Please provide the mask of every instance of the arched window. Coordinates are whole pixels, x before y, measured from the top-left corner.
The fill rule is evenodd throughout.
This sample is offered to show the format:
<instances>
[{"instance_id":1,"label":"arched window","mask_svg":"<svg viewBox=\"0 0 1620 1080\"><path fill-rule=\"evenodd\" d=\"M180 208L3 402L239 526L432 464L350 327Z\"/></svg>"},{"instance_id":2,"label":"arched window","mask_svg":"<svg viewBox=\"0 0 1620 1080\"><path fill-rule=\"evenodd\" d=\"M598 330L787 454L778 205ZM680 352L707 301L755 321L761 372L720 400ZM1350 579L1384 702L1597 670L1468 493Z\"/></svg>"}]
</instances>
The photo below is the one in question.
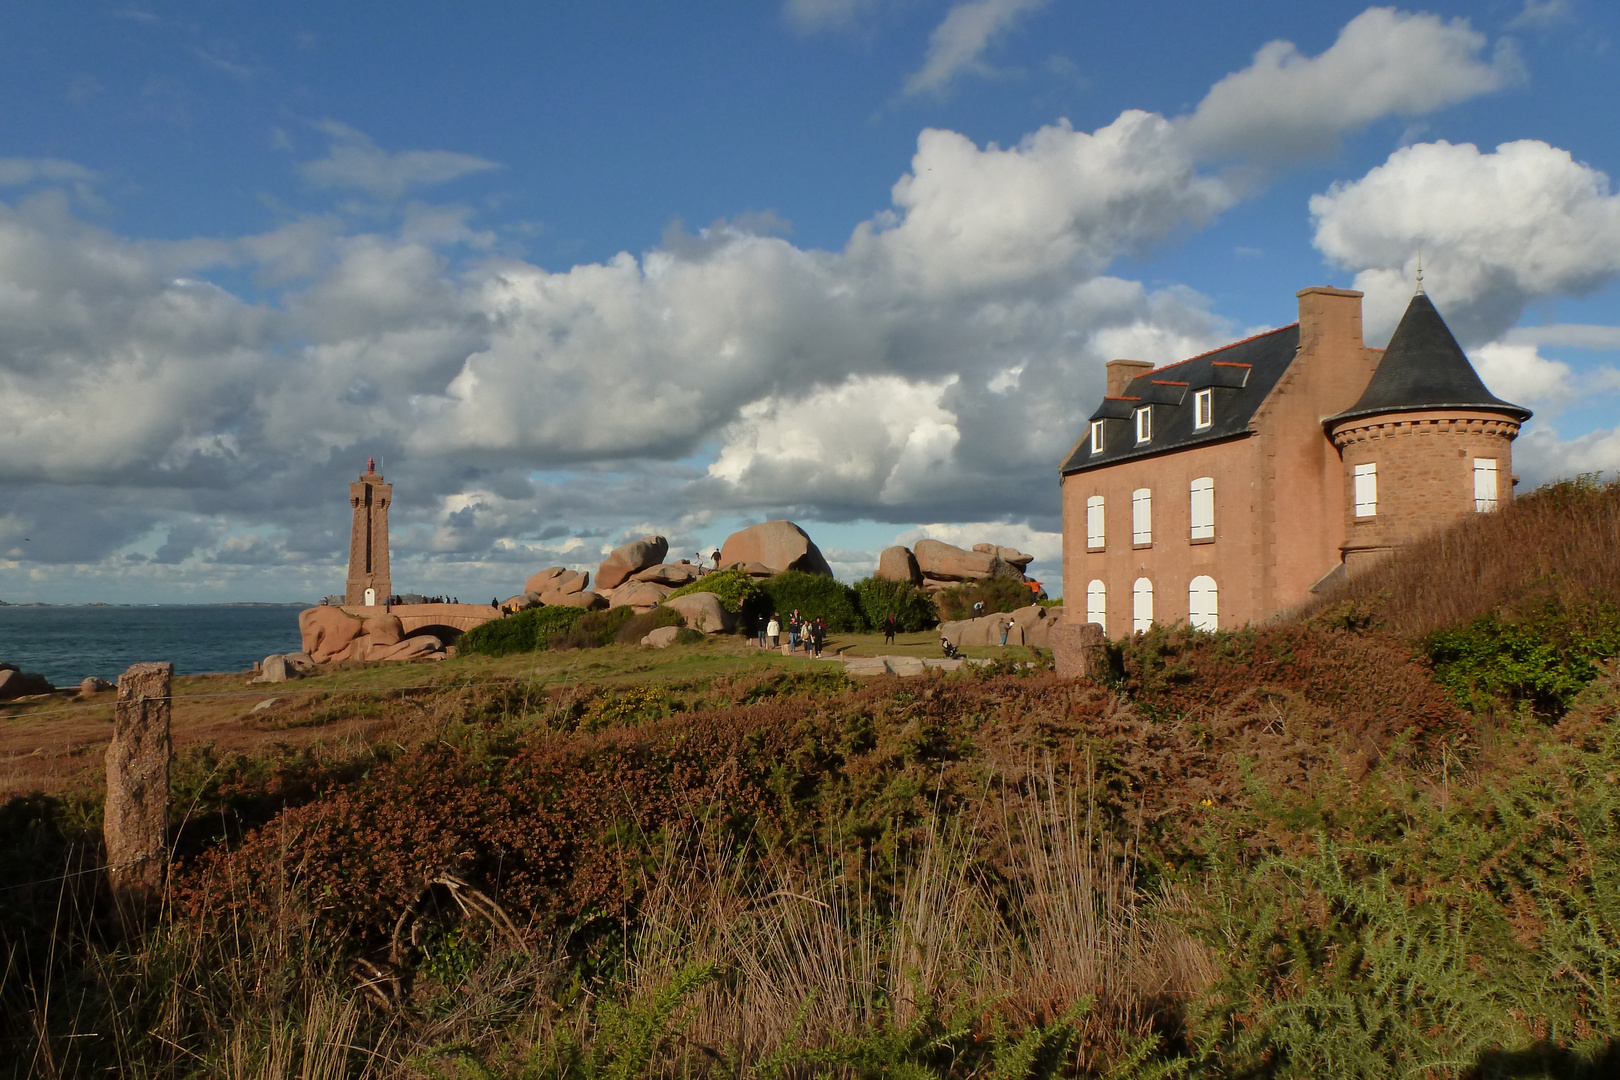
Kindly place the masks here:
<instances>
[{"instance_id":1,"label":"arched window","mask_svg":"<svg viewBox=\"0 0 1620 1080\"><path fill-rule=\"evenodd\" d=\"M1133 589L1133 632L1144 633L1150 629L1153 623L1153 586L1151 581L1145 577L1136 579Z\"/></svg>"},{"instance_id":2,"label":"arched window","mask_svg":"<svg viewBox=\"0 0 1620 1080\"><path fill-rule=\"evenodd\" d=\"M1107 630L1106 609L1106 585L1099 579L1094 579L1087 585L1086 596L1086 621L1100 626L1106 635Z\"/></svg>"},{"instance_id":3,"label":"arched window","mask_svg":"<svg viewBox=\"0 0 1620 1080\"><path fill-rule=\"evenodd\" d=\"M1217 586L1213 578L1201 575L1192 579L1189 586L1189 624L1196 629L1213 632L1218 628L1218 609Z\"/></svg>"},{"instance_id":4,"label":"arched window","mask_svg":"<svg viewBox=\"0 0 1620 1080\"><path fill-rule=\"evenodd\" d=\"M1192 540L1213 540L1215 536L1215 514L1214 483L1212 477L1201 477L1193 480L1190 486L1190 515Z\"/></svg>"}]
</instances>

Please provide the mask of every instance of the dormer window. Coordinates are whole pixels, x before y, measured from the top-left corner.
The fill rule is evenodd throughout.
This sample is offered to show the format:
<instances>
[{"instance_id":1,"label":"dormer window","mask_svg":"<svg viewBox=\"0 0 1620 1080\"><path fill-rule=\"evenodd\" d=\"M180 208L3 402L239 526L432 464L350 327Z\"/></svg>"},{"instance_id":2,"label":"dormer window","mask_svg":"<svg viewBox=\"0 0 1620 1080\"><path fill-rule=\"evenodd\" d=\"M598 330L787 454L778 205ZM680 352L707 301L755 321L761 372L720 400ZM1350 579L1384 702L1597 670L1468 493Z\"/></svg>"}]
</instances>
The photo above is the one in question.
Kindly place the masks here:
<instances>
[{"instance_id":1,"label":"dormer window","mask_svg":"<svg viewBox=\"0 0 1620 1080\"><path fill-rule=\"evenodd\" d=\"M1152 413L1151 406L1145 406L1136 409L1134 413L1135 422L1136 443L1141 444L1149 442L1152 437Z\"/></svg>"},{"instance_id":2,"label":"dormer window","mask_svg":"<svg viewBox=\"0 0 1620 1080\"><path fill-rule=\"evenodd\" d=\"M1195 392L1195 430L1201 430L1209 428L1213 423L1212 406L1212 389L1204 389Z\"/></svg>"},{"instance_id":3,"label":"dormer window","mask_svg":"<svg viewBox=\"0 0 1620 1080\"><path fill-rule=\"evenodd\" d=\"M1090 453L1094 455L1102 453L1104 448L1104 422L1100 420L1092 420L1090 424Z\"/></svg>"}]
</instances>

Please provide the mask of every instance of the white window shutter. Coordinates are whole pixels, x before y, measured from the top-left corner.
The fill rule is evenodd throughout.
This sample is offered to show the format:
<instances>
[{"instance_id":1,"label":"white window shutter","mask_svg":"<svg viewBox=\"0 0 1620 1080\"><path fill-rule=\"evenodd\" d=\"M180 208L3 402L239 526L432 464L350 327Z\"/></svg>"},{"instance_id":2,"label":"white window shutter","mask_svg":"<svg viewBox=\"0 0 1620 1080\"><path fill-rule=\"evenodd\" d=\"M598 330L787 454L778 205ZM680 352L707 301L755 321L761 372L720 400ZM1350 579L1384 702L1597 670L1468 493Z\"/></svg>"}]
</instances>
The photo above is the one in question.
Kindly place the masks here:
<instances>
[{"instance_id":1,"label":"white window shutter","mask_svg":"<svg viewBox=\"0 0 1620 1080\"><path fill-rule=\"evenodd\" d=\"M1133 589L1133 632L1144 633L1150 629L1153 623L1153 586L1151 581L1145 577L1136 579Z\"/></svg>"},{"instance_id":2,"label":"white window shutter","mask_svg":"<svg viewBox=\"0 0 1620 1080\"><path fill-rule=\"evenodd\" d=\"M1191 522L1191 538L1196 540L1215 539L1214 512L1214 483L1212 477L1200 477L1191 482L1190 500Z\"/></svg>"},{"instance_id":3,"label":"white window shutter","mask_svg":"<svg viewBox=\"0 0 1620 1080\"><path fill-rule=\"evenodd\" d=\"M1498 505L1498 482L1497 459L1491 458L1477 458L1473 460L1474 478L1474 508L1476 512L1491 512L1496 510Z\"/></svg>"},{"instance_id":4,"label":"white window shutter","mask_svg":"<svg viewBox=\"0 0 1620 1080\"><path fill-rule=\"evenodd\" d=\"M1152 544L1152 495L1150 489L1135 489L1132 496L1133 544Z\"/></svg>"},{"instance_id":5,"label":"white window shutter","mask_svg":"<svg viewBox=\"0 0 1620 1080\"><path fill-rule=\"evenodd\" d=\"M1376 464L1368 463L1354 466L1353 474L1355 513L1355 517L1369 517L1376 516L1378 498Z\"/></svg>"},{"instance_id":6,"label":"white window shutter","mask_svg":"<svg viewBox=\"0 0 1620 1080\"><path fill-rule=\"evenodd\" d=\"M1102 549L1105 545L1105 510L1104 495L1095 495L1087 498L1086 520L1087 547L1091 549Z\"/></svg>"},{"instance_id":7,"label":"white window shutter","mask_svg":"<svg viewBox=\"0 0 1620 1080\"><path fill-rule=\"evenodd\" d=\"M1189 586L1189 624L1197 629L1212 632L1218 628L1218 606L1217 587L1213 578L1201 575L1192 579Z\"/></svg>"},{"instance_id":8,"label":"white window shutter","mask_svg":"<svg viewBox=\"0 0 1620 1080\"><path fill-rule=\"evenodd\" d=\"M1086 596L1086 621L1101 626L1105 635L1107 631L1106 610L1106 585L1099 579L1094 579L1087 585Z\"/></svg>"}]
</instances>

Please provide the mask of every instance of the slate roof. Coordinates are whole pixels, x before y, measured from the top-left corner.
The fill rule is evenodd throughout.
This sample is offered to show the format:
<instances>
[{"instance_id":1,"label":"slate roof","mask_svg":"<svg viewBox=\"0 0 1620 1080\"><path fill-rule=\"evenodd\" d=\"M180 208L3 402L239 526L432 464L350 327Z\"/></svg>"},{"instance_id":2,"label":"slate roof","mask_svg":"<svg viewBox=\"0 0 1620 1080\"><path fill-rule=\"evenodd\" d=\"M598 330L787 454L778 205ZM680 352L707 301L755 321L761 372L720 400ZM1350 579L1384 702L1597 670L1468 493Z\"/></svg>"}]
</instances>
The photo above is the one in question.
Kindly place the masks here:
<instances>
[{"instance_id":1,"label":"slate roof","mask_svg":"<svg viewBox=\"0 0 1620 1080\"><path fill-rule=\"evenodd\" d=\"M1300 339L1297 322L1146 373L1134 378L1120 397L1105 398L1091 418L1105 420L1103 453L1090 453L1089 429L1059 470L1066 475L1116 463L1170 452L1246 434L1250 420L1295 357ZM1194 399L1196 391L1213 387L1211 427L1195 431ZM1153 438L1140 446L1135 441L1134 410L1142 405L1152 405Z\"/></svg>"},{"instance_id":2,"label":"slate roof","mask_svg":"<svg viewBox=\"0 0 1620 1080\"><path fill-rule=\"evenodd\" d=\"M1327 419L1325 424L1382 413L1455 408L1481 409L1508 414L1522 422L1531 416L1531 411L1495 397L1488 391L1428 296L1420 291L1412 298L1372 378L1358 401L1345 411Z\"/></svg>"}]
</instances>

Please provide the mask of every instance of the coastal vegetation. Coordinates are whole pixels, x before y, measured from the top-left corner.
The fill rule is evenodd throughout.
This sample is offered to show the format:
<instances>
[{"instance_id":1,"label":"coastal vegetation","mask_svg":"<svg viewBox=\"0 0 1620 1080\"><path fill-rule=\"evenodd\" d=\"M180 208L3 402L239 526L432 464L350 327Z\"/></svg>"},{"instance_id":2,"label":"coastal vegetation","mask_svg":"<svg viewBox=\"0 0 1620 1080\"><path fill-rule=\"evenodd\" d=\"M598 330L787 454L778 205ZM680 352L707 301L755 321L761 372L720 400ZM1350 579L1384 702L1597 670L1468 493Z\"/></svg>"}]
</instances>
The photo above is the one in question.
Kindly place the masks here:
<instances>
[{"instance_id":1,"label":"coastal vegetation","mask_svg":"<svg viewBox=\"0 0 1620 1080\"><path fill-rule=\"evenodd\" d=\"M549 1077L1164 1077L1603 1076L1620 1062L1620 672L1616 671L1620 485L1584 480L1537 491L1497 514L1477 516L1277 623L1213 633L1163 626L1111 646L1102 679L1078 683L1010 664L855 684L838 671L719 639L649 657L594 612L531 631L536 647L423 668L425 689L377 693L402 670L360 667L308 680L309 694L265 710L299 734L363 709L388 722L375 736L230 754L195 746L182 753L172 786L174 864L162 914L132 930L111 912L98 874L99 798L90 790L18 797L0 808L1 1075ZM597 644L584 653L550 644L575 630Z\"/></svg>"}]
</instances>

